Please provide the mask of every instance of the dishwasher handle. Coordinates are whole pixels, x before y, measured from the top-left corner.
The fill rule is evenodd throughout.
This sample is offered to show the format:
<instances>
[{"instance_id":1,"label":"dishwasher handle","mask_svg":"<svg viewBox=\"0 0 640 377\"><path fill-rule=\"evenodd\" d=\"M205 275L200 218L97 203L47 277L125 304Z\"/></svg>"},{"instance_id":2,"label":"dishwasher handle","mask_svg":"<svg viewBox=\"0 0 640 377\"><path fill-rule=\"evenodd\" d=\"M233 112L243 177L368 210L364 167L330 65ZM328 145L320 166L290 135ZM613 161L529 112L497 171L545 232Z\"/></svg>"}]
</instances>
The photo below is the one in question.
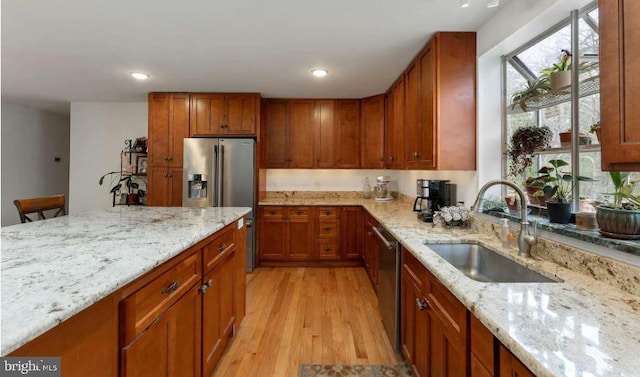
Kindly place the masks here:
<instances>
[{"instance_id":1,"label":"dishwasher handle","mask_svg":"<svg viewBox=\"0 0 640 377\"><path fill-rule=\"evenodd\" d=\"M377 227L372 227L372 229L383 243L384 243L386 247L390 250L396 249L396 242L394 241L392 242L388 241L386 237L379 231Z\"/></svg>"}]
</instances>

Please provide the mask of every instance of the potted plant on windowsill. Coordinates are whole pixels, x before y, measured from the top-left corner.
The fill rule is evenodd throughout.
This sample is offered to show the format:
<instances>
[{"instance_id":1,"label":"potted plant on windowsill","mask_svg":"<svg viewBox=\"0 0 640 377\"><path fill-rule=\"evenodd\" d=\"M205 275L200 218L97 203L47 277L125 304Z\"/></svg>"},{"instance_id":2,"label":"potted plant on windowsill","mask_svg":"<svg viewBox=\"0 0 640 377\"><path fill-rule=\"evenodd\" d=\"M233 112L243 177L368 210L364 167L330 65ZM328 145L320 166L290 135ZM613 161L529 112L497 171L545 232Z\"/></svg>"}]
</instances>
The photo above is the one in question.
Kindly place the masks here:
<instances>
[{"instance_id":1,"label":"potted plant on windowsill","mask_svg":"<svg viewBox=\"0 0 640 377\"><path fill-rule=\"evenodd\" d=\"M637 192L637 182L629 180L629 172L610 171L609 174L614 185L614 192L606 195L612 195L613 201L608 203L600 204L596 207L596 219L600 228L600 231L603 236L620 239L640 239L640 196Z\"/></svg>"},{"instance_id":2,"label":"potted plant on windowsill","mask_svg":"<svg viewBox=\"0 0 640 377\"><path fill-rule=\"evenodd\" d=\"M546 199L546 203L549 215L549 221L553 223L568 224L571 216L571 203L569 202L573 189L573 175L569 172L563 172L559 169L570 165L563 160L553 159L548 162L548 165L542 167L538 172L541 175L535 178L544 183L543 192ZM594 181L591 177L577 176L577 181Z\"/></svg>"},{"instance_id":3,"label":"potted plant on windowsill","mask_svg":"<svg viewBox=\"0 0 640 377\"><path fill-rule=\"evenodd\" d=\"M598 121L590 126L590 133L594 133L598 142L601 143L600 129L601 129L600 125L600 121Z\"/></svg>"},{"instance_id":4,"label":"potted plant on windowsill","mask_svg":"<svg viewBox=\"0 0 640 377\"><path fill-rule=\"evenodd\" d=\"M550 143L552 138L552 132L549 127L545 126L539 127L531 125L518 128L511 136L508 148L509 164L509 169L512 175L521 175L533 162L533 152L537 150L544 149L550 147Z\"/></svg>"}]
</instances>

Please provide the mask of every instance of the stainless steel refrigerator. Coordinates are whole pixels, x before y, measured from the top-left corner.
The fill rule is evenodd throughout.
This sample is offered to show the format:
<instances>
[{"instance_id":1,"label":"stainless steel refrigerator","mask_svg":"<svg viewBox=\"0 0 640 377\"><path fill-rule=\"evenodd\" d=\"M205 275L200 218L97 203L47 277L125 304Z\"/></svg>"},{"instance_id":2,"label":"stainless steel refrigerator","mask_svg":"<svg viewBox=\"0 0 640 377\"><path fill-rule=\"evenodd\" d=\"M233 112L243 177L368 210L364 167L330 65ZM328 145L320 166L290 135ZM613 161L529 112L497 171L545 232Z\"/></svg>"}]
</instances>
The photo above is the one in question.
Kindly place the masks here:
<instances>
[{"instance_id":1,"label":"stainless steel refrigerator","mask_svg":"<svg viewBox=\"0 0 640 377\"><path fill-rule=\"evenodd\" d=\"M255 253L255 229L254 225L255 203L255 141L251 139L207 138L184 138L183 184L183 207L252 207L252 212L247 215L247 231L246 250L247 272L253 271L256 262Z\"/></svg>"}]
</instances>

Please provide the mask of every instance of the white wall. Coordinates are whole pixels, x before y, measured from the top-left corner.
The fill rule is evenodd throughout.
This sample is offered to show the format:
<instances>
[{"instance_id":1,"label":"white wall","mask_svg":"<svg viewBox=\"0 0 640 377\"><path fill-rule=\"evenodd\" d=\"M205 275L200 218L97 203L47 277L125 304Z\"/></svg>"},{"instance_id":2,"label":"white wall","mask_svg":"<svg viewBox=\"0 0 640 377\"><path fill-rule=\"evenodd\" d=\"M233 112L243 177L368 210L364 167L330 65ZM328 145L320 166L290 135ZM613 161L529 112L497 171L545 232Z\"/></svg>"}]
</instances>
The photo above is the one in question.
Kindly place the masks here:
<instances>
[{"instance_id":1,"label":"white wall","mask_svg":"<svg viewBox=\"0 0 640 377\"><path fill-rule=\"evenodd\" d=\"M1 225L5 226L20 223L18 213L13 203L15 199L63 194L69 199L69 117L39 110L20 105L8 104L2 104L1 129ZM57 157L61 158L59 162L53 161Z\"/></svg>"},{"instance_id":2,"label":"white wall","mask_svg":"<svg viewBox=\"0 0 640 377\"><path fill-rule=\"evenodd\" d=\"M120 152L124 147L124 140L148 135L148 114L147 102L123 103L83 102L75 102L71 104L70 135L71 144L70 155L70 188L69 213L78 213L95 209L111 207L111 195L109 191L111 187L107 179L102 186L98 185L99 176L107 172L120 170Z\"/></svg>"}]
</instances>

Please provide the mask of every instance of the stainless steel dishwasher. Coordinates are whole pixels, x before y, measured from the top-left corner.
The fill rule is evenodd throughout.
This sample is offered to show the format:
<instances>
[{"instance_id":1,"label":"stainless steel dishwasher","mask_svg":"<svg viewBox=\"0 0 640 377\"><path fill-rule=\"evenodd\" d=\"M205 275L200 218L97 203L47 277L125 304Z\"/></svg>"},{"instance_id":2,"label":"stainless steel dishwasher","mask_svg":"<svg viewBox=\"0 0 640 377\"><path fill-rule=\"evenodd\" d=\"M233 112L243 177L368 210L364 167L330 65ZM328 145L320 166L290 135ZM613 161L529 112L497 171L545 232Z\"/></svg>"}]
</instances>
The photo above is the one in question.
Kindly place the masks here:
<instances>
[{"instance_id":1,"label":"stainless steel dishwasher","mask_svg":"<svg viewBox=\"0 0 640 377\"><path fill-rule=\"evenodd\" d=\"M385 329L391 344L396 351L400 351L400 245L382 226L371 227L379 239L378 289L377 294L380 312Z\"/></svg>"}]
</instances>

